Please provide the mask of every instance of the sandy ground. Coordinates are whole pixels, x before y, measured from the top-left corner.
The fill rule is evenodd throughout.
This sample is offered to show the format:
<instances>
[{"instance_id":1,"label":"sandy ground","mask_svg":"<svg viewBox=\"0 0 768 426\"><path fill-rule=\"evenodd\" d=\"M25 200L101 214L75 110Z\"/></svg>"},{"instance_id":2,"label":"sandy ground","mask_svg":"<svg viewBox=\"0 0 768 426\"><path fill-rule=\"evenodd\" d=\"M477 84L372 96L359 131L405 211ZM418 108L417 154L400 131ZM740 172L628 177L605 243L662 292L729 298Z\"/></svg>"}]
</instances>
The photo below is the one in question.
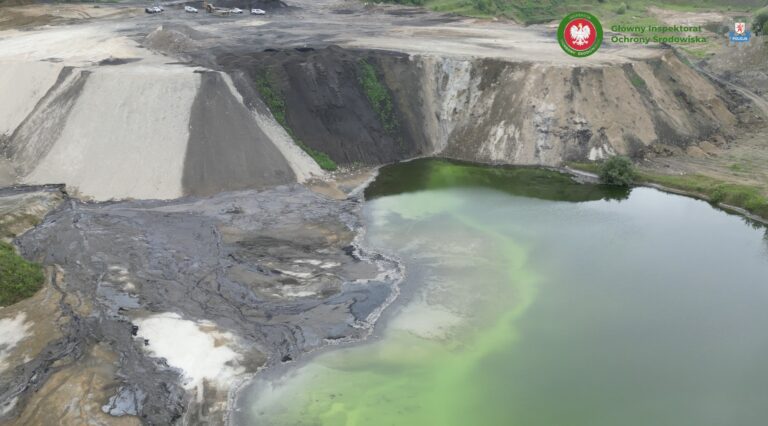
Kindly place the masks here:
<instances>
[{"instance_id":1,"label":"sandy ground","mask_svg":"<svg viewBox=\"0 0 768 426\"><path fill-rule=\"evenodd\" d=\"M707 33L712 41L705 46L696 48L707 53L707 58L703 59L688 55L696 70L724 87L749 101L751 109L740 108L739 114L742 124L730 135L723 140L702 141L686 149L672 149L665 155L652 157L640 166L654 172L673 175L699 174L727 182L759 187L768 197L768 95L768 71L764 66L768 49L768 40L755 36L750 44L742 47L730 46L723 34ZM696 25L719 24L729 29L737 17L744 15L740 12L685 12L661 9L652 6L649 11L663 22L681 25ZM685 50L680 53L686 55Z\"/></svg>"},{"instance_id":2,"label":"sandy ground","mask_svg":"<svg viewBox=\"0 0 768 426\"><path fill-rule=\"evenodd\" d=\"M246 43L250 46L277 47L321 46L331 44L347 47L390 50L415 54L465 58L490 57L518 61L530 61L559 64L598 65L621 62L658 55L655 48L613 46L608 43L597 53L586 60L573 58L563 54L554 37L556 27L549 25L521 26L509 21L499 22L460 18L396 6L367 6L355 1L327 1L295 0L287 3L298 8L285 13L273 13L263 17L238 16L212 20L205 16L180 16L173 11L162 18L169 21L196 25L195 29L210 37L210 41L223 48L239 49L235 42Z\"/></svg>"},{"instance_id":3,"label":"sandy ground","mask_svg":"<svg viewBox=\"0 0 768 426\"><path fill-rule=\"evenodd\" d=\"M8 136L27 116L32 111L36 104L45 94L48 88L52 86L56 80L62 67L58 64L49 62L11 62L0 64L0 92L5 97L12 98L16 102L0 102L0 135Z\"/></svg>"},{"instance_id":4,"label":"sandy ground","mask_svg":"<svg viewBox=\"0 0 768 426\"><path fill-rule=\"evenodd\" d=\"M710 12L688 12L673 10L659 8L659 7L652 6L647 9L649 13L664 22L673 25L684 25L691 26L704 25L710 23L716 23L725 22L733 16L743 14L736 12L730 13L726 13L718 11Z\"/></svg>"},{"instance_id":5,"label":"sandy ground","mask_svg":"<svg viewBox=\"0 0 768 426\"><path fill-rule=\"evenodd\" d=\"M117 196L137 198L174 198L182 195L182 173L189 132L189 115L177 112L190 110L200 83L200 77L187 67L165 67L161 69L139 65L126 68L103 68L89 76L83 91L67 121L60 138L48 154L25 180L29 183L65 182L75 190L99 199L107 199Z\"/></svg>"},{"instance_id":6,"label":"sandy ground","mask_svg":"<svg viewBox=\"0 0 768 426\"><path fill-rule=\"evenodd\" d=\"M31 28L43 25L72 23L88 19L110 17L123 17L139 15L142 11L139 7L111 5L107 8L97 4L62 4L43 4L12 6L6 6L0 7L0 30L11 28ZM6 1L4 5L10 3Z\"/></svg>"}]
</instances>

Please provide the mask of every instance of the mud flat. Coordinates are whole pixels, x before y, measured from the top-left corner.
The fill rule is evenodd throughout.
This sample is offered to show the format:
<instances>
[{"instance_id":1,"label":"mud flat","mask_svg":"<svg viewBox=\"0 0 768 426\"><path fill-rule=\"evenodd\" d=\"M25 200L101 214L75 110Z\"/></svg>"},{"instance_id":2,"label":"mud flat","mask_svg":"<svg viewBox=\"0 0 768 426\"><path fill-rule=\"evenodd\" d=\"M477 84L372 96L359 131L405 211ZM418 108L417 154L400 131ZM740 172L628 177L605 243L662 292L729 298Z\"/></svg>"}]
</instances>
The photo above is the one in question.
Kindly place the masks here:
<instances>
[{"instance_id":1,"label":"mud flat","mask_svg":"<svg viewBox=\"0 0 768 426\"><path fill-rule=\"evenodd\" d=\"M220 422L227 414L229 387L261 368L296 359L306 352L333 342L356 340L366 336L382 308L391 298L400 273L394 261L356 246L355 237L359 225L357 200L329 200L299 186L284 186L269 190L222 193L211 198L190 198L168 202L137 201L99 204L70 200L48 215L42 224L17 239L22 255L46 265L51 282L37 295L52 303L50 320L27 325L34 312L32 299L2 313L0 321L22 334L4 346L3 362L12 365L0 372L0 393L4 402L3 417L17 421L46 421L44 415L61 416L71 423L110 416L164 425L182 418L185 423ZM65 396L49 387L55 384L81 399L80 412L70 412ZM24 344L22 330L32 332L44 350L34 351ZM81 380L90 371L99 381L97 388ZM183 349L194 342L194 350Z\"/></svg>"}]
</instances>

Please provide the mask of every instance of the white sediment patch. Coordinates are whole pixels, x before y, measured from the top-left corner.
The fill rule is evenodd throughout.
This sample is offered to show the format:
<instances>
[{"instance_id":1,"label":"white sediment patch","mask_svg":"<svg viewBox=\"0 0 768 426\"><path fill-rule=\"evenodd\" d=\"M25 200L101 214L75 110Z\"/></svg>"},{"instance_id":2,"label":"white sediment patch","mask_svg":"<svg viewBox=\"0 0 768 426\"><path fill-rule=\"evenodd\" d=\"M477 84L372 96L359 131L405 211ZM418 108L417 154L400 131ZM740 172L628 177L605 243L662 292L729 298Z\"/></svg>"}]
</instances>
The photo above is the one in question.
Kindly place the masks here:
<instances>
[{"instance_id":1,"label":"white sediment patch","mask_svg":"<svg viewBox=\"0 0 768 426\"><path fill-rule=\"evenodd\" d=\"M310 278L313 274L310 272L297 272L281 270L278 270L281 274L297 278L301 278L303 279Z\"/></svg>"},{"instance_id":2,"label":"white sediment patch","mask_svg":"<svg viewBox=\"0 0 768 426\"><path fill-rule=\"evenodd\" d=\"M17 346L22 340L26 338L33 323L26 321L26 314L22 312L18 312L14 318L6 318L0 319L0 373L8 368L7 360L13 348ZM8 408L0 408L1 411Z\"/></svg>"},{"instance_id":3,"label":"white sediment patch","mask_svg":"<svg viewBox=\"0 0 768 426\"><path fill-rule=\"evenodd\" d=\"M313 178L321 178L326 176L325 173L313 159L296 144L286 130L269 115L253 112L254 119L257 125L272 142L285 158L300 183ZM235 87L229 75L221 73L223 78L235 98L242 103L243 101L242 97Z\"/></svg>"},{"instance_id":4,"label":"white sediment patch","mask_svg":"<svg viewBox=\"0 0 768 426\"><path fill-rule=\"evenodd\" d=\"M432 340L443 339L449 336L452 329L462 322L462 317L443 306L434 304L430 304L422 299L418 299L405 306L402 310L391 322L388 326L393 330L401 330L406 331L424 339L430 339Z\"/></svg>"},{"instance_id":5,"label":"white sediment patch","mask_svg":"<svg viewBox=\"0 0 768 426\"><path fill-rule=\"evenodd\" d=\"M304 291L306 290L298 291L294 291L286 290L283 292L283 296L292 297L308 297L316 295L318 293L311 291Z\"/></svg>"},{"instance_id":6,"label":"white sediment patch","mask_svg":"<svg viewBox=\"0 0 768 426\"><path fill-rule=\"evenodd\" d=\"M245 372L244 368L239 366L241 355L232 348L236 339L232 333L219 331L213 323L187 320L175 313L164 313L133 321L139 328L137 334L141 339L148 339L149 344L146 348L153 356L166 359L169 365L182 371L184 379L182 384L186 390L201 389L203 382L225 389L231 385L236 377Z\"/></svg>"},{"instance_id":7,"label":"white sediment patch","mask_svg":"<svg viewBox=\"0 0 768 426\"><path fill-rule=\"evenodd\" d=\"M317 266L323 269L327 269L340 266L341 264L337 262L324 262L320 260L312 259L299 259L292 262L299 264L308 264L313 266Z\"/></svg>"},{"instance_id":8,"label":"white sediment patch","mask_svg":"<svg viewBox=\"0 0 768 426\"><path fill-rule=\"evenodd\" d=\"M188 137L191 106L200 86L200 78L191 68L178 66L157 67L142 65L125 65L118 67L99 68L89 77L60 137L49 152L23 181L32 184L63 182L85 195L98 200L117 198L168 199L182 196L182 178Z\"/></svg>"},{"instance_id":9,"label":"white sediment patch","mask_svg":"<svg viewBox=\"0 0 768 426\"><path fill-rule=\"evenodd\" d=\"M10 135L32 111L35 106L55 82L62 68L60 64L45 62L34 62L0 61L0 135Z\"/></svg>"},{"instance_id":10,"label":"white sediment patch","mask_svg":"<svg viewBox=\"0 0 768 426\"><path fill-rule=\"evenodd\" d=\"M15 406L18 401L18 397L14 397L10 399L3 402L0 406L0 415L5 415L9 413Z\"/></svg>"},{"instance_id":11,"label":"white sediment patch","mask_svg":"<svg viewBox=\"0 0 768 426\"><path fill-rule=\"evenodd\" d=\"M299 260L294 260L294 263L301 264L309 264L314 266L318 266L324 263L320 260L312 259L297 259Z\"/></svg>"}]
</instances>

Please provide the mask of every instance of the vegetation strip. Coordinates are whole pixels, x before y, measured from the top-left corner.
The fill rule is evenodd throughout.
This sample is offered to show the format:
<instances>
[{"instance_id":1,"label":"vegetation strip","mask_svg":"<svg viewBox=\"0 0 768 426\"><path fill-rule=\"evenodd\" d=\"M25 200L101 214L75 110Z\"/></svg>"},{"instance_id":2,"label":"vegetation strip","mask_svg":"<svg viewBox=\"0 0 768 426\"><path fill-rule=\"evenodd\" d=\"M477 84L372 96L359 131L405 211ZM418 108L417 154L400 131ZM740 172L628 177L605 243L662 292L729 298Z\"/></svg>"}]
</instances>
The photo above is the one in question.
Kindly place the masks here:
<instances>
[{"instance_id":1,"label":"vegetation strip","mask_svg":"<svg viewBox=\"0 0 768 426\"><path fill-rule=\"evenodd\" d=\"M392 99L385 85L379 79L374 66L369 63L364 59L360 59L358 63L359 67L359 82L374 111L376 112L385 130L391 135L395 133L398 127L394 112Z\"/></svg>"},{"instance_id":2,"label":"vegetation strip","mask_svg":"<svg viewBox=\"0 0 768 426\"><path fill-rule=\"evenodd\" d=\"M636 171L634 181L638 184L644 184L662 189L668 188L681 191L688 195L707 200L711 203L732 210L734 207L758 216L760 220L764 221L768 220L768 199L758 187L727 182L711 177L698 174L684 175L666 175L645 171ZM600 163L567 163L572 168L597 174L600 170Z\"/></svg>"},{"instance_id":3,"label":"vegetation strip","mask_svg":"<svg viewBox=\"0 0 768 426\"><path fill-rule=\"evenodd\" d=\"M285 101L282 95L274 86L271 82L269 74L265 72L258 76L255 82L259 93L276 120L287 132L298 146L314 159L321 168L328 171L333 171L337 169L337 165L326 153L315 150L308 146L298 138L288 124L286 117L286 108Z\"/></svg>"},{"instance_id":4,"label":"vegetation strip","mask_svg":"<svg viewBox=\"0 0 768 426\"><path fill-rule=\"evenodd\" d=\"M0 242L0 306L7 306L34 295L42 285L44 278L42 267L35 263L29 262L17 254L15 248L11 245L5 242Z\"/></svg>"}]
</instances>

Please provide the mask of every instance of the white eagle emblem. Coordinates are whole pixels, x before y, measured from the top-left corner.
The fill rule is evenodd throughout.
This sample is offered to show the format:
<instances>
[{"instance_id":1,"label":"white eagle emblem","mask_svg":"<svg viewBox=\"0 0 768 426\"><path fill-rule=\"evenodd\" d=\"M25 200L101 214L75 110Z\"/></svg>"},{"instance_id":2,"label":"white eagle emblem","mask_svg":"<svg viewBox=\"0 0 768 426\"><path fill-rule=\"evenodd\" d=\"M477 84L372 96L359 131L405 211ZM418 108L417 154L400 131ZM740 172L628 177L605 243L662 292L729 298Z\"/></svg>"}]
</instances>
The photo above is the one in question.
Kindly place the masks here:
<instances>
[{"instance_id":1,"label":"white eagle emblem","mask_svg":"<svg viewBox=\"0 0 768 426\"><path fill-rule=\"evenodd\" d=\"M575 24L570 27L570 35L572 40L575 45L580 46L587 45L589 37L591 33L590 27L587 25L583 25L583 23L579 23L578 25Z\"/></svg>"}]
</instances>

